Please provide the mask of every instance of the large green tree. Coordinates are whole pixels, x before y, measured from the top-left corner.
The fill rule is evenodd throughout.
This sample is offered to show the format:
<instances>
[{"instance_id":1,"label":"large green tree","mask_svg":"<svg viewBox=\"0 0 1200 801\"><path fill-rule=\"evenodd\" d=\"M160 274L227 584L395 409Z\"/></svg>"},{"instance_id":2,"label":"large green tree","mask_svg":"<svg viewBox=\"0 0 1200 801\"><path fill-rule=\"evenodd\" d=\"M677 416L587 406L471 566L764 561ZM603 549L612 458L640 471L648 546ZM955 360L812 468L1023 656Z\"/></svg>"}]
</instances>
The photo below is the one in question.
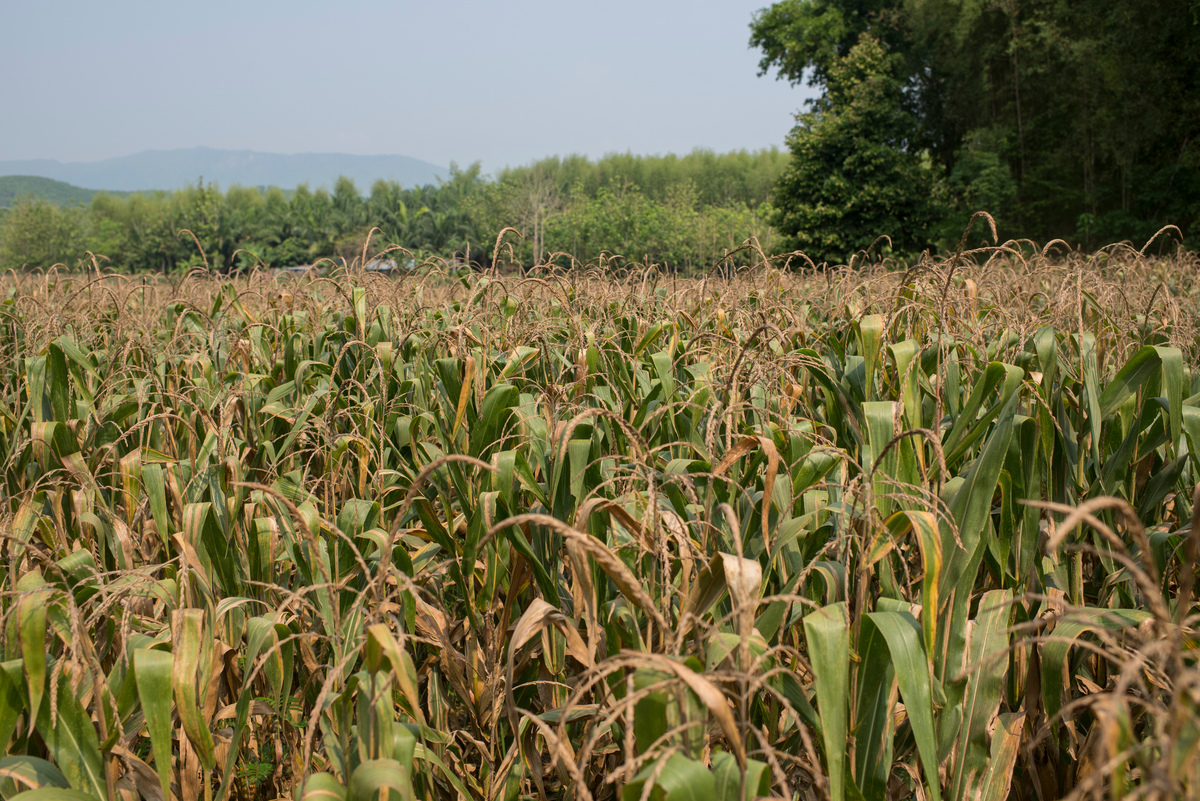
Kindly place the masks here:
<instances>
[{"instance_id":1,"label":"large green tree","mask_svg":"<svg viewBox=\"0 0 1200 801\"><path fill-rule=\"evenodd\" d=\"M1063 237L1090 247L1123 238L1142 239L1169 222L1191 231L1200 213L1200 18L1189 0L783 0L756 14L751 25L751 44L763 51L760 69L795 83L809 81L827 96L835 67L867 35L884 44L894 59L895 76L903 85L902 106L914 115L914 128L904 147L934 164L951 211L946 229L962 224L982 204L1000 218L1002 236Z\"/></svg>"},{"instance_id":2,"label":"large green tree","mask_svg":"<svg viewBox=\"0 0 1200 801\"><path fill-rule=\"evenodd\" d=\"M887 236L898 251L911 252L925 246L938 213L930 198L933 176L911 144L917 122L904 103L904 84L897 77L896 59L880 40L865 34L847 53L829 63L822 77L825 92L809 113L800 114L787 142L793 157L778 186L774 223L789 245L816 261L842 261L854 252L868 248L881 236Z\"/></svg>"}]
</instances>

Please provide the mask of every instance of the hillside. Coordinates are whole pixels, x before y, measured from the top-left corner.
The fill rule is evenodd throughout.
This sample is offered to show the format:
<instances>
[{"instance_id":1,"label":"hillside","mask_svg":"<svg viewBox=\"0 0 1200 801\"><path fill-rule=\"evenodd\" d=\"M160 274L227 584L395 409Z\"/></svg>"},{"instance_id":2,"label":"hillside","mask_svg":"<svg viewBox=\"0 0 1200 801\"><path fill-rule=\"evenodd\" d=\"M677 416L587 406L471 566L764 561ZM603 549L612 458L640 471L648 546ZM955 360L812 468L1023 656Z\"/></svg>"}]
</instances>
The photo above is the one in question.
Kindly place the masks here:
<instances>
[{"instance_id":1,"label":"hillside","mask_svg":"<svg viewBox=\"0 0 1200 801\"><path fill-rule=\"evenodd\" d=\"M18 197L32 195L60 205L67 205L77 203L89 203L98 190L86 189L65 182L37 176L23 175L2 175L0 179L0 208L10 207Z\"/></svg>"},{"instance_id":2,"label":"hillside","mask_svg":"<svg viewBox=\"0 0 1200 801\"><path fill-rule=\"evenodd\" d=\"M146 151L138 154L92 162L63 162L47 159L0 161L0 175L28 175L107 190L174 190L202 179L227 187L234 183L246 186L278 186L287 190L305 182L313 188L320 186L332 188L338 177L344 175L354 180L361 191L368 191L376 179L390 180L409 187L436 183L438 179L448 177L447 169L410 157L397 155L365 156L330 153L277 154L198 147L187 149Z\"/></svg>"}]
</instances>

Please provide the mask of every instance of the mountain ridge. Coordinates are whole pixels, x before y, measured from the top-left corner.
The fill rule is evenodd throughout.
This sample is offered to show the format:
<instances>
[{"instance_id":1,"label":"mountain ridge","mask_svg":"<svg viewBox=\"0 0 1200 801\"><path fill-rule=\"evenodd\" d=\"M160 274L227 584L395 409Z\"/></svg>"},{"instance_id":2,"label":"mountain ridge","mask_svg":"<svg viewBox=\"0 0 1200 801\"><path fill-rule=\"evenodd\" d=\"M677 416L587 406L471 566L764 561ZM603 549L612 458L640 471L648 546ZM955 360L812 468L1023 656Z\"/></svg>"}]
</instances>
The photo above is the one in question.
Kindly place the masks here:
<instances>
[{"instance_id":1,"label":"mountain ridge","mask_svg":"<svg viewBox=\"0 0 1200 801\"><path fill-rule=\"evenodd\" d=\"M167 150L149 150L136 154L88 162L63 162L52 159L0 160L0 175L20 175L46 178L96 190L125 191L175 190L203 179L226 188L234 183L244 186L278 186L288 190L306 182L312 189L321 186L332 189L339 176L352 178L360 192L368 192L375 180L386 179L408 186L432 184L449 175L448 169L409 156L397 155L366 156L337 153L311 153L279 154L248 150L227 150L203 147Z\"/></svg>"}]
</instances>

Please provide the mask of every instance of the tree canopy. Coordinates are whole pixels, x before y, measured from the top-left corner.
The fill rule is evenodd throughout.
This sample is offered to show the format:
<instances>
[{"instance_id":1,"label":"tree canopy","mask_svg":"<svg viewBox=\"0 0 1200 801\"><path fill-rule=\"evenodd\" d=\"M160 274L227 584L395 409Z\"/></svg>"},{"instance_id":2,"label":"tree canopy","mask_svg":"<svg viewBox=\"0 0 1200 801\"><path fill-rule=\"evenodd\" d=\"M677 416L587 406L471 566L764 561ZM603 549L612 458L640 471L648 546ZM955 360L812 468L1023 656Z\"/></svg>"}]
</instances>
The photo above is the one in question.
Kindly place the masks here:
<instances>
[{"instance_id":1,"label":"tree canopy","mask_svg":"<svg viewBox=\"0 0 1200 801\"><path fill-rule=\"evenodd\" d=\"M794 158L778 184L781 202L772 221L786 236L787 244L816 259L834 259L853 251L868 250L881 235L889 237L892 246L905 252L920 248L936 220L936 211L929 198L933 182L930 171L909 145L915 130L914 116L903 107L903 85L897 78L887 50L881 42L867 34L847 54L831 63L824 77L826 91L810 113L801 115L787 142Z\"/></svg>"},{"instance_id":2,"label":"tree canopy","mask_svg":"<svg viewBox=\"0 0 1200 801\"><path fill-rule=\"evenodd\" d=\"M898 161L889 167L890 189L939 202L943 226L926 232L930 244L955 238L973 212L984 208L997 216L1004 234L1046 240L1057 236L1090 248L1122 239L1144 240L1164 225L1176 224L1192 237L1200 207L1200 21L1195 3L1182 0L829 0L782 0L754 15L750 43L762 51L760 70L796 84L805 81L821 90L821 96L799 120L790 142L796 169L812 152L795 144L837 125L821 119L852 114L842 82L857 47L869 39L886 53L869 79L894 81L888 101L908 126L900 143L889 125L872 140L875 150L891 141ZM810 187L785 180L776 202L781 233L796 242L800 225L814 222L795 210L815 201L796 193ZM934 194L921 182L912 182L900 155L927 160ZM912 240L918 225L902 225L890 233Z\"/></svg>"}]
</instances>

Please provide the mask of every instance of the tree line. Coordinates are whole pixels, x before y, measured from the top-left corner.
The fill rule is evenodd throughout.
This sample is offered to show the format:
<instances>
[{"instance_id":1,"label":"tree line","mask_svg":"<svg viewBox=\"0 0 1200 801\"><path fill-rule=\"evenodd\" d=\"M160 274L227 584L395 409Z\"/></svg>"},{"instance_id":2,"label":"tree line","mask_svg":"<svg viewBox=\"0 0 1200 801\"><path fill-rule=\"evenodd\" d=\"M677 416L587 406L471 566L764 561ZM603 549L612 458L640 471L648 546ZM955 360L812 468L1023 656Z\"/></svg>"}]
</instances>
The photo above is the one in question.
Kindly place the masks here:
<instances>
[{"instance_id":1,"label":"tree line","mask_svg":"<svg viewBox=\"0 0 1200 801\"><path fill-rule=\"evenodd\" d=\"M721 154L700 150L684 156L637 156L617 153L594 161L581 156L549 158L486 178L477 164L463 170L452 166L450 178L436 185L408 187L378 180L366 195L348 178L340 178L332 189L219 187L202 181L174 192L144 192L122 197L100 192L88 205L61 206L31 197L21 198L0 216L0 269L46 269L57 263L73 269L93 257L106 270L172 272L203 264L221 272L312 264L325 260L350 263L397 244L418 259L467 255L475 264L489 264L499 232L513 226L523 237L506 237L505 259L526 265L553 259L562 266L603 255L690 272L707 268L752 237L772 248L771 195L787 156L777 149Z\"/></svg>"}]
</instances>

